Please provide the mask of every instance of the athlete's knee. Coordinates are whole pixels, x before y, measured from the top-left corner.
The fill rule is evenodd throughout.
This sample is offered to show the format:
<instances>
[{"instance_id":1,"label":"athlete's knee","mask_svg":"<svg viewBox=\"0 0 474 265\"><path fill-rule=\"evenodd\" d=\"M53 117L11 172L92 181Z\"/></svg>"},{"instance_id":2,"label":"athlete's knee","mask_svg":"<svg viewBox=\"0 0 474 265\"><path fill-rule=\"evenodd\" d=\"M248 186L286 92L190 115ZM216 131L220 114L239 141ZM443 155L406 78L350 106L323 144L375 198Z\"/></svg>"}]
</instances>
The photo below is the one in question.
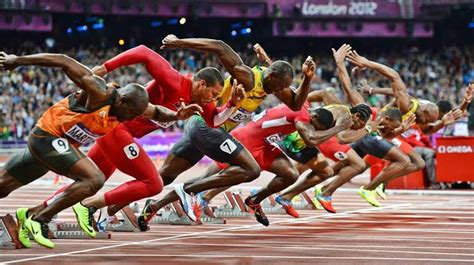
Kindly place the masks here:
<instances>
[{"instance_id":1,"label":"athlete's knee","mask_svg":"<svg viewBox=\"0 0 474 265\"><path fill-rule=\"evenodd\" d=\"M289 167L287 168L281 172L280 176L284 177L284 181L288 184L292 184L293 183L298 179L299 175L299 173L297 169L293 167Z\"/></svg>"},{"instance_id":2,"label":"athlete's knee","mask_svg":"<svg viewBox=\"0 0 474 265\"><path fill-rule=\"evenodd\" d=\"M162 178L158 175L156 175L152 177L145 181L146 186L145 184L146 189L144 191L145 194L143 194L144 196L149 197L154 196L162 192L163 188L163 182Z\"/></svg>"},{"instance_id":3,"label":"athlete's knee","mask_svg":"<svg viewBox=\"0 0 474 265\"><path fill-rule=\"evenodd\" d=\"M314 173L318 174L317 175L324 179L330 178L330 177L334 175L334 171L332 167L328 166L324 168L324 169Z\"/></svg>"},{"instance_id":4,"label":"athlete's knee","mask_svg":"<svg viewBox=\"0 0 474 265\"><path fill-rule=\"evenodd\" d=\"M353 158L350 162L350 165L352 168L358 172L361 172L365 170L365 164L364 160L358 157L354 159Z\"/></svg>"},{"instance_id":5,"label":"athlete's knee","mask_svg":"<svg viewBox=\"0 0 474 265\"><path fill-rule=\"evenodd\" d=\"M86 177L82 178L83 184L84 182L85 188L84 195L91 196L97 193L103 186L105 182L105 177L103 173L99 171L96 172Z\"/></svg>"},{"instance_id":6,"label":"athlete's knee","mask_svg":"<svg viewBox=\"0 0 474 265\"><path fill-rule=\"evenodd\" d=\"M245 178L245 182L250 182L256 179L260 176L261 170L260 172L260 168L257 164L257 167L249 168L245 169L244 178Z\"/></svg>"},{"instance_id":7,"label":"athlete's knee","mask_svg":"<svg viewBox=\"0 0 474 265\"><path fill-rule=\"evenodd\" d=\"M413 164L416 169L416 171L424 169L426 164L424 160L422 159L417 159Z\"/></svg>"}]
</instances>

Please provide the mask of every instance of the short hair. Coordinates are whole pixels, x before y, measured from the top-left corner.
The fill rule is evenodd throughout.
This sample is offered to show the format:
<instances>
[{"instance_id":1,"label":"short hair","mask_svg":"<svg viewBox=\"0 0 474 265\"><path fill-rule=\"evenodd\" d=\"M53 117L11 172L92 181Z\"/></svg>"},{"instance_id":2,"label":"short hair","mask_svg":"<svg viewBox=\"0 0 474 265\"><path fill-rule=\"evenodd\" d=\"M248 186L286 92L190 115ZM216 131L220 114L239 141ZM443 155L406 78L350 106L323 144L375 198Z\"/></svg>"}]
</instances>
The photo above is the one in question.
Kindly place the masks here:
<instances>
[{"instance_id":1,"label":"short hair","mask_svg":"<svg viewBox=\"0 0 474 265\"><path fill-rule=\"evenodd\" d=\"M197 72L193 77L194 80L203 80L206 82L208 86L213 86L217 84L219 84L224 87L224 79L221 73L217 68L211 67L205 67Z\"/></svg>"},{"instance_id":2,"label":"short hair","mask_svg":"<svg viewBox=\"0 0 474 265\"><path fill-rule=\"evenodd\" d=\"M326 128L330 128L333 126L334 122L334 118L332 112L324 108L316 108L318 109L314 109L310 110L310 115L313 119L313 117L317 117L317 119L318 123Z\"/></svg>"},{"instance_id":3,"label":"short hair","mask_svg":"<svg viewBox=\"0 0 474 265\"><path fill-rule=\"evenodd\" d=\"M389 117L390 119L402 122L402 114L399 108L390 107L385 110L384 110L382 114Z\"/></svg>"},{"instance_id":4,"label":"short hair","mask_svg":"<svg viewBox=\"0 0 474 265\"><path fill-rule=\"evenodd\" d=\"M372 113L372 112L369 106L365 104L359 104L355 106L351 108L350 107L350 112L353 113L359 113L360 117L363 121L367 121Z\"/></svg>"},{"instance_id":5,"label":"short hair","mask_svg":"<svg viewBox=\"0 0 474 265\"><path fill-rule=\"evenodd\" d=\"M278 76L287 77L293 79L295 74L294 75L294 70L291 64L286 61L281 60L277 60L272 63L269 68L271 71L273 73Z\"/></svg>"},{"instance_id":6,"label":"short hair","mask_svg":"<svg viewBox=\"0 0 474 265\"><path fill-rule=\"evenodd\" d=\"M450 102L446 100L439 100L436 105L438 106L439 112L443 114L443 115L447 113L452 110L453 106L452 106L451 102Z\"/></svg>"},{"instance_id":7,"label":"short hair","mask_svg":"<svg viewBox=\"0 0 474 265\"><path fill-rule=\"evenodd\" d=\"M146 90L142 85L135 83L131 83L120 89L120 90L126 97L126 101L130 103L141 113L143 113L147 107L148 106L149 98L148 94Z\"/></svg>"}]
</instances>

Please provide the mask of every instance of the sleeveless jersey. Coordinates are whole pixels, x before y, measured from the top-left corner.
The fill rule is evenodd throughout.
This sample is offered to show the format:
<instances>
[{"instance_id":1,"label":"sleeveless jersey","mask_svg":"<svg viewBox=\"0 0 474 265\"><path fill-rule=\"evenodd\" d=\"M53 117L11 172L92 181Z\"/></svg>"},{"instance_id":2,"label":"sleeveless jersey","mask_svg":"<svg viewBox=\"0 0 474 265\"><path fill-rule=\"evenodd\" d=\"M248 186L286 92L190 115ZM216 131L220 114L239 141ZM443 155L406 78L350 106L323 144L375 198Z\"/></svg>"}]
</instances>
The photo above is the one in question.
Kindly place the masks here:
<instances>
[{"instance_id":1,"label":"sleeveless jersey","mask_svg":"<svg viewBox=\"0 0 474 265\"><path fill-rule=\"evenodd\" d=\"M94 110L87 110L81 106L77 106L76 93L72 94L55 104L46 111L37 122L37 127L55 136L67 138L73 145L77 146L85 144L89 144L110 131L118 125L119 121L114 117L109 116L109 114L112 102L115 100L116 92L113 95L104 105L99 107Z\"/></svg>"},{"instance_id":2,"label":"sleeveless jersey","mask_svg":"<svg viewBox=\"0 0 474 265\"><path fill-rule=\"evenodd\" d=\"M233 130L236 127L242 122L250 120L252 114L261 104L267 95L263 87L263 71L267 68L256 66L252 68L252 70L254 77L254 86L251 90L246 92L246 98L241 103L236 106L236 110L221 126L224 130L229 131ZM230 100L232 89L232 84L233 80L231 76L225 80L224 88L219 97L218 102L218 106L221 106L225 104Z\"/></svg>"},{"instance_id":3,"label":"sleeveless jersey","mask_svg":"<svg viewBox=\"0 0 474 265\"><path fill-rule=\"evenodd\" d=\"M412 98L410 101L412 102L412 106L411 108L407 113L403 114L402 119L404 121L410 116L413 114L415 114L420 104L420 100L416 99L417 98ZM382 108L382 111L384 111L390 106L386 106Z\"/></svg>"}]
</instances>

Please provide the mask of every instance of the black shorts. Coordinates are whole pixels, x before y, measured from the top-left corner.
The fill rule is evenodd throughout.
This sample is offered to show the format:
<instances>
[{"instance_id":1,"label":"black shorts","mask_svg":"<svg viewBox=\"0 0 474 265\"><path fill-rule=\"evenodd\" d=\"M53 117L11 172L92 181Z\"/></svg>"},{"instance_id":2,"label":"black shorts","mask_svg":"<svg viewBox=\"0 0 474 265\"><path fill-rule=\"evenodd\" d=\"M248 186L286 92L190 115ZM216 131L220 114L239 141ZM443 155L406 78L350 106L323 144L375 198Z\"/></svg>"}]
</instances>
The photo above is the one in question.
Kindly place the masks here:
<instances>
[{"instance_id":1,"label":"black shorts","mask_svg":"<svg viewBox=\"0 0 474 265\"><path fill-rule=\"evenodd\" d=\"M361 139L350 145L358 155L362 158L368 154L381 159L385 157L385 156L390 150L394 145L390 142L380 136L366 135Z\"/></svg>"},{"instance_id":2,"label":"black shorts","mask_svg":"<svg viewBox=\"0 0 474 265\"><path fill-rule=\"evenodd\" d=\"M316 157L321 152L315 147L306 147L300 151L299 152L295 152L290 150L286 148L282 141L281 141L277 143L279 144L278 145L283 152L289 157L299 163L304 164L308 163L311 160Z\"/></svg>"},{"instance_id":3,"label":"black shorts","mask_svg":"<svg viewBox=\"0 0 474 265\"><path fill-rule=\"evenodd\" d=\"M171 153L176 156L184 159L193 164L196 164L205 155L216 161L224 163L228 163L243 150L244 147L226 131L220 128L209 128L201 116L195 115L188 120L185 126L182 138L174 144L171 150Z\"/></svg>"},{"instance_id":4,"label":"black shorts","mask_svg":"<svg viewBox=\"0 0 474 265\"><path fill-rule=\"evenodd\" d=\"M35 126L30 134L28 141L28 148L16 154L6 163L5 168L9 174L23 184L27 184L39 178L51 170L58 174L67 176L71 168L76 162L85 157L83 153L74 146L70 145L66 139L57 137L50 134Z\"/></svg>"}]
</instances>

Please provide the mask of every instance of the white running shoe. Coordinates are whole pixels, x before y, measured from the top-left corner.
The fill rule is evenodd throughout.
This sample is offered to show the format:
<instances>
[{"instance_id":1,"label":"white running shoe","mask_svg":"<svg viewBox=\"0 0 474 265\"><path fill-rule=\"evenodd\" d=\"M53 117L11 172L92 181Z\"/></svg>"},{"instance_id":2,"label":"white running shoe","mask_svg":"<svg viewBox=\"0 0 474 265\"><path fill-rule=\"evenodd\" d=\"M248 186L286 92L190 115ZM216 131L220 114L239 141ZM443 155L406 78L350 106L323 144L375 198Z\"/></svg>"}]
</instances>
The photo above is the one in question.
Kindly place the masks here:
<instances>
[{"instance_id":1,"label":"white running shoe","mask_svg":"<svg viewBox=\"0 0 474 265\"><path fill-rule=\"evenodd\" d=\"M198 219L194 211L196 207L198 207L196 198L195 197L190 195L184 191L184 184L182 183L176 186L175 187L175 191L179 197L184 211L191 221L196 222Z\"/></svg>"}]
</instances>

